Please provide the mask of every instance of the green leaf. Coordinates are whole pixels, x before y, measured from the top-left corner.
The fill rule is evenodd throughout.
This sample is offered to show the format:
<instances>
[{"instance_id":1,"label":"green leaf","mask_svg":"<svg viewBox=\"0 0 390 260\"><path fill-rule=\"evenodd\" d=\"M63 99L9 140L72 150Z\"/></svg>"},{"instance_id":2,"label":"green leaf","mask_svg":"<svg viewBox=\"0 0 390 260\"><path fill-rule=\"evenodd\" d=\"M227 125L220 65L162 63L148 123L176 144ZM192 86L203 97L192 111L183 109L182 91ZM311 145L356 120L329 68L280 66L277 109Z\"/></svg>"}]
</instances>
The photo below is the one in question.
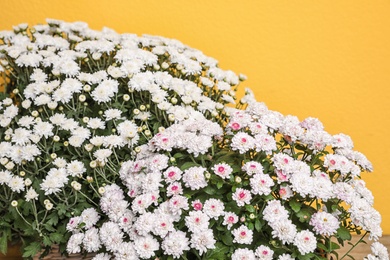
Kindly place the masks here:
<instances>
[{"instance_id":1,"label":"green leaf","mask_svg":"<svg viewBox=\"0 0 390 260\"><path fill-rule=\"evenodd\" d=\"M299 202L295 200L291 200L290 202L289 200L289 204L293 211L297 213L300 211L301 207L302 204Z\"/></svg>"},{"instance_id":2,"label":"green leaf","mask_svg":"<svg viewBox=\"0 0 390 260\"><path fill-rule=\"evenodd\" d=\"M222 187L224 183L223 181L218 181L217 183L217 187L218 189L222 188Z\"/></svg>"},{"instance_id":3,"label":"green leaf","mask_svg":"<svg viewBox=\"0 0 390 260\"><path fill-rule=\"evenodd\" d=\"M231 232L224 232L222 236L221 237L222 242L226 245L229 246L233 245L233 238L231 234L229 233Z\"/></svg>"},{"instance_id":4,"label":"green leaf","mask_svg":"<svg viewBox=\"0 0 390 260\"><path fill-rule=\"evenodd\" d=\"M348 229L342 226L337 230L337 233L338 237L342 239L343 240L351 240L352 237Z\"/></svg>"},{"instance_id":5,"label":"green leaf","mask_svg":"<svg viewBox=\"0 0 390 260\"><path fill-rule=\"evenodd\" d=\"M49 246L53 243L52 242L49 237L45 236L44 235L43 242L44 246Z\"/></svg>"},{"instance_id":6,"label":"green leaf","mask_svg":"<svg viewBox=\"0 0 390 260\"><path fill-rule=\"evenodd\" d=\"M50 238L53 242L58 244L59 243L64 239L62 238L64 238L62 234L56 233L52 233L51 235L50 233Z\"/></svg>"},{"instance_id":7,"label":"green leaf","mask_svg":"<svg viewBox=\"0 0 390 260\"><path fill-rule=\"evenodd\" d=\"M4 231L0 233L1 234L0 237L0 252L5 255L7 252L8 244L7 239L8 241L8 236L6 235Z\"/></svg>"},{"instance_id":8,"label":"green leaf","mask_svg":"<svg viewBox=\"0 0 390 260\"><path fill-rule=\"evenodd\" d=\"M262 225L259 219L256 219L255 222L255 227L256 231L260 232L262 227Z\"/></svg>"},{"instance_id":9,"label":"green leaf","mask_svg":"<svg viewBox=\"0 0 390 260\"><path fill-rule=\"evenodd\" d=\"M65 215L66 211L67 213L67 208L65 204L58 204L56 208L57 210L58 215L60 216Z\"/></svg>"},{"instance_id":10,"label":"green leaf","mask_svg":"<svg viewBox=\"0 0 390 260\"><path fill-rule=\"evenodd\" d=\"M255 210L254 206L250 205L245 205L246 210L251 213L255 212Z\"/></svg>"},{"instance_id":11,"label":"green leaf","mask_svg":"<svg viewBox=\"0 0 390 260\"><path fill-rule=\"evenodd\" d=\"M47 224L52 225L54 226L58 224L58 217L57 213L53 213L49 215L48 218Z\"/></svg>"},{"instance_id":12,"label":"green leaf","mask_svg":"<svg viewBox=\"0 0 390 260\"><path fill-rule=\"evenodd\" d=\"M183 171L192 167L196 166L200 166L199 164L192 162L187 162L185 163L179 168Z\"/></svg>"},{"instance_id":13,"label":"green leaf","mask_svg":"<svg viewBox=\"0 0 390 260\"><path fill-rule=\"evenodd\" d=\"M24 252L22 256L25 258L32 257L36 255L41 249L40 243L38 242L33 242L24 248Z\"/></svg>"}]
</instances>

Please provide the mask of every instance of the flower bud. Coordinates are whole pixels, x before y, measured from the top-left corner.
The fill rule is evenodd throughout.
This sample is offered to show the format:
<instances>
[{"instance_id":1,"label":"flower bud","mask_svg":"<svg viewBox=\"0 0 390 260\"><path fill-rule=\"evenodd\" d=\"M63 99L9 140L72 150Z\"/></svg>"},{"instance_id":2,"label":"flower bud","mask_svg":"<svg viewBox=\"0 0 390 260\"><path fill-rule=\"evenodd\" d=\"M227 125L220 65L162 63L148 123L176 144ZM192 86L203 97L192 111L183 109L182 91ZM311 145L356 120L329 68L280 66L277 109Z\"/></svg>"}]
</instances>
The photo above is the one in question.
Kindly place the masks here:
<instances>
[{"instance_id":1,"label":"flower bud","mask_svg":"<svg viewBox=\"0 0 390 260\"><path fill-rule=\"evenodd\" d=\"M88 144L87 144L84 146L85 150L89 152L93 149L94 145L90 143Z\"/></svg>"},{"instance_id":2,"label":"flower bud","mask_svg":"<svg viewBox=\"0 0 390 260\"><path fill-rule=\"evenodd\" d=\"M171 122L175 121L175 116L173 114L169 114L168 116L168 120Z\"/></svg>"},{"instance_id":3,"label":"flower bud","mask_svg":"<svg viewBox=\"0 0 390 260\"><path fill-rule=\"evenodd\" d=\"M235 182L237 183L241 183L242 180L241 177L237 176L235 178Z\"/></svg>"},{"instance_id":4,"label":"flower bud","mask_svg":"<svg viewBox=\"0 0 390 260\"><path fill-rule=\"evenodd\" d=\"M44 201L44 205L48 204L49 202L50 204L50 200L49 199L45 199Z\"/></svg>"},{"instance_id":5,"label":"flower bud","mask_svg":"<svg viewBox=\"0 0 390 260\"><path fill-rule=\"evenodd\" d=\"M25 187L26 186L30 186L32 183L31 179L27 178L24 180Z\"/></svg>"},{"instance_id":6,"label":"flower bud","mask_svg":"<svg viewBox=\"0 0 390 260\"><path fill-rule=\"evenodd\" d=\"M172 97L170 101L173 105L177 104L178 100L174 97Z\"/></svg>"},{"instance_id":7,"label":"flower bud","mask_svg":"<svg viewBox=\"0 0 390 260\"><path fill-rule=\"evenodd\" d=\"M92 176L87 176L86 179L88 183L92 183L94 181Z\"/></svg>"},{"instance_id":8,"label":"flower bud","mask_svg":"<svg viewBox=\"0 0 390 260\"><path fill-rule=\"evenodd\" d=\"M105 188L104 187L100 187L98 190L99 193L102 194L105 192Z\"/></svg>"},{"instance_id":9,"label":"flower bud","mask_svg":"<svg viewBox=\"0 0 390 260\"><path fill-rule=\"evenodd\" d=\"M139 109L142 111L144 111L146 108L146 106L144 105L140 105Z\"/></svg>"},{"instance_id":10,"label":"flower bud","mask_svg":"<svg viewBox=\"0 0 390 260\"><path fill-rule=\"evenodd\" d=\"M208 172L206 172L205 175L206 178L209 179L211 178L211 174Z\"/></svg>"},{"instance_id":11,"label":"flower bud","mask_svg":"<svg viewBox=\"0 0 390 260\"><path fill-rule=\"evenodd\" d=\"M15 164L11 161L9 161L5 166L6 169L8 170L12 170L14 168Z\"/></svg>"},{"instance_id":12,"label":"flower bud","mask_svg":"<svg viewBox=\"0 0 390 260\"><path fill-rule=\"evenodd\" d=\"M125 101L129 101L130 100L130 96L127 94L126 93L123 97L124 102Z\"/></svg>"},{"instance_id":13,"label":"flower bud","mask_svg":"<svg viewBox=\"0 0 390 260\"><path fill-rule=\"evenodd\" d=\"M53 159L56 159L57 158L57 154L55 153L53 153L49 156Z\"/></svg>"},{"instance_id":14,"label":"flower bud","mask_svg":"<svg viewBox=\"0 0 390 260\"><path fill-rule=\"evenodd\" d=\"M4 157L0 159L0 163L3 165L7 164L9 162L8 158Z\"/></svg>"},{"instance_id":15,"label":"flower bud","mask_svg":"<svg viewBox=\"0 0 390 260\"><path fill-rule=\"evenodd\" d=\"M91 161L89 165L90 165L91 168L96 168L97 166L97 162L93 160L94 161Z\"/></svg>"},{"instance_id":16,"label":"flower bud","mask_svg":"<svg viewBox=\"0 0 390 260\"><path fill-rule=\"evenodd\" d=\"M90 92L91 90L91 86L87 84L85 86L84 84L83 90L86 92Z\"/></svg>"},{"instance_id":17,"label":"flower bud","mask_svg":"<svg viewBox=\"0 0 390 260\"><path fill-rule=\"evenodd\" d=\"M22 107L26 109L29 109L32 103L30 100L24 100L22 103Z\"/></svg>"},{"instance_id":18,"label":"flower bud","mask_svg":"<svg viewBox=\"0 0 390 260\"><path fill-rule=\"evenodd\" d=\"M163 62L161 65L161 67L165 70L169 68L169 64L167 62Z\"/></svg>"},{"instance_id":19,"label":"flower bud","mask_svg":"<svg viewBox=\"0 0 390 260\"><path fill-rule=\"evenodd\" d=\"M250 219L254 219L255 218L255 214L251 213L249 216Z\"/></svg>"},{"instance_id":20,"label":"flower bud","mask_svg":"<svg viewBox=\"0 0 390 260\"><path fill-rule=\"evenodd\" d=\"M53 136L53 141L55 142L59 142L60 141L60 137L58 135L54 135L56 136Z\"/></svg>"},{"instance_id":21,"label":"flower bud","mask_svg":"<svg viewBox=\"0 0 390 260\"><path fill-rule=\"evenodd\" d=\"M52 101L47 104L47 105L50 110L53 110L57 108L58 104L57 102L53 101Z\"/></svg>"},{"instance_id":22,"label":"flower bud","mask_svg":"<svg viewBox=\"0 0 390 260\"><path fill-rule=\"evenodd\" d=\"M245 222L246 220L245 216L243 216L240 218L240 222Z\"/></svg>"},{"instance_id":23,"label":"flower bud","mask_svg":"<svg viewBox=\"0 0 390 260\"><path fill-rule=\"evenodd\" d=\"M95 60L99 60L101 58L102 54L98 52L96 52L92 54L92 58Z\"/></svg>"},{"instance_id":24,"label":"flower bud","mask_svg":"<svg viewBox=\"0 0 390 260\"><path fill-rule=\"evenodd\" d=\"M26 173L24 172L26 171L20 171L19 174L21 177L24 177Z\"/></svg>"},{"instance_id":25,"label":"flower bud","mask_svg":"<svg viewBox=\"0 0 390 260\"><path fill-rule=\"evenodd\" d=\"M35 110L31 112L31 115L34 117L38 117L39 113L39 112Z\"/></svg>"},{"instance_id":26,"label":"flower bud","mask_svg":"<svg viewBox=\"0 0 390 260\"><path fill-rule=\"evenodd\" d=\"M140 113L140 110L138 109L134 109L133 112L136 116L137 115Z\"/></svg>"},{"instance_id":27,"label":"flower bud","mask_svg":"<svg viewBox=\"0 0 390 260\"><path fill-rule=\"evenodd\" d=\"M161 67L157 64L154 64L153 67L154 70L159 70L160 68Z\"/></svg>"},{"instance_id":28,"label":"flower bud","mask_svg":"<svg viewBox=\"0 0 390 260\"><path fill-rule=\"evenodd\" d=\"M69 142L68 141L64 141L63 145L66 147L69 146Z\"/></svg>"},{"instance_id":29,"label":"flower bud","mask_svg":"<svg viewBox=\"0 0 390 260\"><path fill-rule=\"evenodd\" d=\"M139 146L135 148L134 151L137 153L141 152L141 148Z\"/></svg>"},{"instance_id":30,"label":"flower bud","mask_svg":"<svg viewBox=\"0 0 390 260\"><path fill-rule=\"evenodd\" d=\"M12 94L18 94L19 92L19 90L18 89L14 89L12 92L14 93Z\"/></svg>"},{"instance_id":31,"label":"flower bud","mask_svg":"<svg viewBox=\"0 0 390 260\"><path fill-rule=\"evenodd\" d=\"M16 207L18 206L18 202L15 200L14 199L11 203L11 206Z\"/></svg>"},{"instance_id":32,"label":"flower bud","mask_svg":"<svg viewBox=\"0 0 390 260\"><path fill-rule=\"evenodd\" d=\"M78 99L79 99L80 102L84 102L86 100L86 96L82 94L81 94Z\"/></svg>"},{"instance_id":33,"label":"flower bud","mask_svg":"<svg viewBox=\"0 0 390 260\"><path fill-rule=\"evenodd\" d=\"M50 202L49 202L46 204L45 205L46 210L51 210L53 208L53 204Z\"/></svg>"},{"instance_id":34,"label":"flower bud","mask_svg":"<svg viewBox=\"0 0 390 260\"><path fill-rule=\"evenodd\" d=\"M152 135L150 130L146 130L145 129L144 134L149 137L150 136Z\"/></svg>"}]
</instances>

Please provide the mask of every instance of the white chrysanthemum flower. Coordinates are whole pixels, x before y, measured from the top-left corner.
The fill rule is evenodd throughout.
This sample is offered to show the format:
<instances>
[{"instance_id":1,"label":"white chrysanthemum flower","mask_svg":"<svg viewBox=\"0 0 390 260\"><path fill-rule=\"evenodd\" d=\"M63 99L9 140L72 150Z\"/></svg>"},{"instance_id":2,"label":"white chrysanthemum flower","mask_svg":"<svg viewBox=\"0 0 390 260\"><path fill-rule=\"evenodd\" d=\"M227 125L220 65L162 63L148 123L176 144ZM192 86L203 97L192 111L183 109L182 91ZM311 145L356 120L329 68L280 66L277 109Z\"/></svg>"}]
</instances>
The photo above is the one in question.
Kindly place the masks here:
<instances>
[{"instance_id":1,"label":"white chrysanthemum flower","mask_svg":"<svg viewBox=\"0 0 390 260\"><path fill-rule=\"evenodd\" d=\"M290 180L291 184L291 188L296 192L298 193L303 197L304 197L312 193L312 191L314 183L313 178L308 174L301 172L296 172L291 176Z\"/></svg>"},{"instance_id":2,"label":"white chrysanthemum flower","mask_svg":"<svg viewBox=\"0 0 390 260\"><path fill-rule=\"evenodd\" d=\"M29 138L32 133L28 130L24 128L19 128L15 129L13 134L12 135L12 142L13 142L17 145L24 145L28 143L30 141Z\"/></svg>"},{"instance_id":3,"label":"white chrysanthemum flower","mask_svg":"<svg viewBox=\"0 0 390 260\"><path fill-rule=\"evenodd\" d=\"M88 252L96 252L100 249L101 245L99 236L98 229L96 228L91 228L85 232L83 240L83 248Z\"/></svg>"},{"instance_id":4,"label":"white chrysanthemum flower","mask_svg":"<svg viewBox=\"0 0 390 260\"><path fill-rule=\"evenodd\" d=\"M46 138L53 136L54 134L53 132L54 126L48 122L37 122L34 127L34 133L38 135L38 136L42 136Z\"/></svg>"},{"instance_id":5,"label":"white chrysanthemum flower","mask_svg":"<svg viewBox=\"0 0 390 260\"><path fill-rule=\"evenodd\" d=\"M267 154L270 154L277 149L276 145L276 141L273 136L272 136L268 134L259 134L255 135L255 147L256 151L260 152L263 151Z\"/></svg>"},{"instance_id":6,"label":"white chrysanthemum flower","mask_svg":"<svg viewBox=\"0 0 390 260\"><path fill-rule=\"evenodd\" d=\"M250 200L252 199L252 196L249 190L244 189L240 188L237 188L235 192L234 192L232 196L233 200L237 203L237 205L241 207L245 205L246 204L250 204Z\"/></svg>"},{"instance_id":7,"label":"white chrysanthemum flower","mask_svg":"<svg viewBox=\"0 0 390 260\"><path fill-rule=\"evenodd\" d=\"M220 176L221 178L225 179L229 178L233 170L231 166L225 163L218 163L220 164L215 164L212 168L212 169L216 175Z\"/></svg>"},{"instance_id":8,"label":"white chrysanthemum flower","mask_svg":"<svg viewBox=\"0 0 390 260\"><path fill-rule=\"evenodd\" d=\"M184 171L183 178L183 183L184 181L186 187L188 187L192 190L198 190L207 186L207 182L205 178L204 173L206 169L205 168L196 166L197 167L192 167Z\"/></svg>"},{"instance_id":9,"label":"white chrysanthemum flower","mask_svg":"<svg viewBox=\"0 0 390 260\"><path fill-rule=\"evenodd\" d=\"M0 183L1 185L9 183L9 182L12 178L11 172L7 170L3 170L1 171L0 172Z\"/></svg>"},{"instance_id":10,"label":"white chrysanthemum flower","mask_svg":"<svg viewBox=\"0 0 390 260\"><path fill-rule=\"evenodd\" d=\"M295 260L295 258L294 258L290 255L287 254L283 254L279 256L277 260Z\"/></svg>"},{"instance_id":11,"label":"white chrysanthemum flower","mask_svg":"<svg viewBox=\"0 0 390 260\"><path fill-rule=\"evenodd\" d=\"M103 245L110 251L115 251L119 250L120 247L123 240L124 235L118 224L115 223L110 221L111 222L105 222L100 229L99 232L100 239Z\"/></svg>"},{"instance_id":12,"label":"white chrysanthemum flower","mask_svg":"<svg viewBox=\"0 0 390 260\"><path fill-rule=\"evenodd\" d=\"M173 223L174 220L171 215L167 214L158 214L156 216L152 231L153 233L154 234L163 238L170 232L175 231Z\"/></svg>"},{"instance_id":13,"label":"white chrysanthemum flower","mask_svg":"<svg viewBox=\"0 0 390 260\"><path fill-rule=\"evenodd\" d=\"M167 196L170 197L174 195L179 195L183 194L183 190L182 186L180 182L173 182L172 184L171 182L167 188Z\"/></svg>"},{"instance_id":14,"label":"white chrysanthemum flower","mask_svg":"<svg viewBox=\"0 0 390 260\"><path fill-rule=\"evenodd\" d=\"M255 254L252 250L245 248L239 248L235 250L231 257L232 260L256 260L256 258Z\"/></svg>"},{"instance_id":15,"label":"white chrysanthemum flower","mask_svg":"<svg viewBox=\"0 0 390 260\"><path fill-rule=\"evenodd\" d=\"M18 176L12 176L9 180L7 184L8 184L9 188L14 192L19 193L24 190L25 186L23 178L22 178Z\"/></svg>"},{"instance_id":16,"label":"white chrysanthemum flower","mask_svg":"<svg viewBox=\"0 0 390 260\"><path fill-rule=\"evenodd\" d=\"M253 240L253 231L249 229L244 225L241 225L239 228L232 230L232 233L234 237L233 243L243 244L251 244Z\"/></svg>"},{"instance_id":17,"label":"white chrysanthemum flower","mask_svg":"<svg viewBox=\"0 0 390 260\"><path fill-rule=\"evenodd\" d=\"M273 258L274 251L269 248L269 247L262 245L258 246L255 251L255 256L258 257L258 260L272 260Z\"/></svg>"},{"instance_id":18,"label":"white chrysanthemum flower","mask_svg":"<svg viewBox=\"0 0 390 260\"><path fill-rule=\"evenodd\" d=\"M206 200L203 206L203 212L205 213L211 218L217 219L224 214L224 204L221 200L212 198L207 200Z\"/></svg>"},{"instance_id":19,"label":"white chrysanthemum flower","mask_svg":"<svg viewBox=\"0 0 390 260\"><path fill-rule=\"evenodd\" d=\"M271 193L271 187L273 187L274 183L274 182L270 176L262 173L260 173L253 175L250 179L250 185L252 189L253 190L251 190L253 194L262 195L267 195Z\"/></svg>"},{"instance_id":20,"label":"white chrysanthemum flower","mask_svg":"<svg viewBox=\"0 0 390 260\"><path fill-rule=\"evenodd\" d=\"M263 218L268 222L271 227L277 222L282 222L288 219L288 211L282 206L280 201L278 200L272 200L267 203L267 205L264 209L263 214Z\"/></svg>"},{"instance_id":21,"label":"white chrysanthemum flower","mask_svg":"<svg viewBox=\"0 0 390 260\"><path fill-rule=\"evenodd\" d=\"M81 246L84 238L84 234L82 233L74 233L76 234L72 234L68 241L66 251L70 254L80 253L81 251Z\"/></svg>"},{"instance_id":22,"label":"white chrysanthemum flower","mask_svg":"<svg viewBox=\"0 0 390 260\"><path fill-rule=\"evenodd\" d=\"M73 160L75 161L71 161L66 167L68 174L72 176L73 177L80 176L87 171L86 170L84 163L80 162L82 161Z\"/></svg>"},{"instance_id":23,"label":"white chrysanthemum flower","mask_svg":"<svg viewBox=\"0 0 390 260\"><path fill-rule=\"evenodd\" d=\"M29 202L31 200L37 200L39 195L38 194L31 186L27 191L25 195L26 202Z\"/></svg>"},{"instance_id":24,"label":"white chrysanthemum flower","mask_svg":"<svg viewBox=\"0 0 390 260\"><path fill-rule=\"evenodd\" d=\"M241 169L249 175L251 176L252 175L258 173L263 173L263 166L258 162L253 161L249 161L244 164Z\"/></svg>"},{"instance_id":25,"label":"white chrysanthemum flower","mask_svg":"<svg viewBox=\"0 0 390 260\"><path fill-rule=\"evenodd\" d=\"M242 132L240 132L235 135L234 136L231 141L231 146L233 150L237 150L242 154L247 152L255 148L255 139L251 136L246 133Z\"/></svg>"},{"instance_id":26,"label":"white chrysanthemum flower","mask_svg":"<svg viewBox=\"0 0 390 260\"><path fill-rule=\"evenodd\" d=\"M296 227L292 222L291 220L287 219L285 220L283 222L283 220L275 222L272 223L272 227L273 229L272 233L272 237L277 238L282 241L283 244L290 243L292 243L296 235L297 231Z\"/></svg>"},{"instance_id":27,"label":"white chrysanthemum flower","mask_svg":"<svg viewBox=\"0 0 390 260\"><path fill-rule=\"evenodd\" d=\"M188 216L185 217L185 223L188 229L192 232L201 232L208 229L210 219L208 215L200 211L191 211Z\"/></svg>"},{"instance_id":28,"label":"white chrysanthemum flower","mask_svg":"<svg viewBox=\"0 0 390 260\"><path fill-rule=\"evenodd\" d=\"M108 158L111 156L112 152L110 149L98 149L100 150L96 150L93 155L94 155L95 158L100 162L107 162Z\"/></svg>"},{"instance_id":29,"label":"white chrysanthemum flower","mask_svg":"<svg viewBox=\"0 0 390 260\"><path fill-rule=\"evenodd\" d=\"M317 247L317 243L315 235L311 232L307 230L302 230L296 234L294 241L294 245L298 247L299 252L303 255L313 252L316 248Z\"/></svg>"},{"instance_id":30,"label":"white chrysanthemum flower","mask_svg":"<svg viewBox=\"0 0 390 260\"><path fill-rule=\"evenodd\" d=\"M180 215L182 214L182 210L187 210L189 209L188 198L185 197L180 195L175 195L170 199L168 204L170 210L173 215Z\"/></svg>"},{"instance_id":31,"label":"white chrysanthemum flower","mask_svg":"<svg viewBox=\"0 0 390 260\"><path fill-rule=\"evenodd\" d=\"M99 118L90 118L87 124L88 127L92 129L105 129L105 125L104 121L103 121Z\"/></svg>"},{"instance_id":32,"label":"white chrysanthemum flower","mask_svg":"<svg viewBox=\"0 0 390 260\"><path fill-rule=\"evenodd\" d=\"M65 168L67 164L67 162L64 158L60 157L58 157L53 161L53 165L54 165L59 168Z\"/></svg>"},{"instance_id":33,"label":"white chrysanthemum flower","mask_svg":"<svg viewBox=\"0 0 390 260\"><path fill-rule=\"evenodd\" d=\"M163 172L163 176L164 176L166 182L169 183L174 182L180 180L182 176L182 172L179 168L175 166L171 166Z\"/></svg>"},{"instance_id":34,"label":"white chrysanthemum flower","mask_svg":"<svg viewBox=\"0 0 390 260\"><path fill-rule=\"evenodd\" d=\"M201 232L195 232L191 237L190 244L191 242L191 248L192 248L196 249L199 253L199 255L202 255L207 252L208 249L215 249L215 245L216 241L214 238L212 229L206 229L208 230L204 230Z\"/></svg>"},{"instance_id":35,"label":"white chrysanthemum flower","mask_svg":"<svg viewBox=\"0 0 390 260\"><path fill-rule=\"evenodd\" d=\"M104 116L106 121L108 121L116 119L120 119L121 117L122 111L118 109L114 109L110 108L110 109L105 110L103 116Z\"/></svg>"},{"instance_id":36,"label":"white chrysanthemum flower","mask_svg":"<svg viewBox=\"0 0 390 260\"><path fill-rule=\"evenodd\" d=\"M228 229L230 230L233 225L238 222L239 219L237 215L233 212L225 212L224 215L224 220L222 224L227 226L227 230Z\"/></svg>"},{"instance_id":37,"label":"white chrysanthemum flower","mask_svg":"<svg viewBox=\"0 0 390 260\"><path fill-rule=\"evenodd\" d=\"M35 124L35 118L31 116L24 116L20 118L17 123L19 124L17 125L27 128L31 127L30 126Z\"/></svg>"},{"instance_id":38,"label":"white chrysanthemum flower","mask_svg":"<svg viewBox=\"0 0 390 260\"><path fill-rule=\"evenodd\" d=\"M310 220L310 225L312 225L314 230L317 234L328 236L335 234L340 225L339 221L336 217L329 213L325 212L315 212L317 213L313 214Z\"/></svg>"},{"instance_id":39,"label":"white chrysanthemum flower","mask_svg":"<svg viewBox=\"0 0 390 260\"><path fill-rule=\"evenodd\" d=\"M159 244L157 240L150 235L146 235L148 236L141 236L137 239L134 242L134 248L139 256L142 258L146 259L150 258L155 255L155 250L156 252L159 248Z\"/></svg>"},{"instance_id":40,"label":"white chrysanthemum flower","mask_svg":"<svg viewBox=\"0 0 390 260\"><path fill-rule=\"evenodd\" d=\"M100 217L97 211L93 208L89 208L84 210L83 211L81 215L81 220L84 224L85 222L85 228L88 229L89 229L95 225L100 218Z\"/></svg>"},{"instance_id":41,"label":"white chrysanthemum flower","mask_svg":"<svg viewBox=\"0 0 390 260\"><path fill-rule=\"evenodd\" d=\"M179 258L181 257L184 252L190 250L189 243L189 241L187 237L185 232L178 230L180 231L175 231L169 232L169 233L164 239L161 245L162 250L164 250L164 253L168 255L172 255L174 259Z\"/></svg>"}]
</instances>

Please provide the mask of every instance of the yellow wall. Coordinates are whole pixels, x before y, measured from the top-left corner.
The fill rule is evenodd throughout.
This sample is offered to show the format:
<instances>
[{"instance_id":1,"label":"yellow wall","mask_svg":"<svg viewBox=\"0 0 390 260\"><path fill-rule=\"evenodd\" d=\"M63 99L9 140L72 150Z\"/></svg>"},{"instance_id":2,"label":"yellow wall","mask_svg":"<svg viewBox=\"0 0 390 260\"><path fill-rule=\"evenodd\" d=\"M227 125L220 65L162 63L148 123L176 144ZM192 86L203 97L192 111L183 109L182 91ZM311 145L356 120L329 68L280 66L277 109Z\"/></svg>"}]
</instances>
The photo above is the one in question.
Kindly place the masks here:
<instances>
[{"instance_id":1,"label":"yellow wall","mask_svg":"<svg viewBox=\"0 0 390 260\"><path fill-rule=\"evenodd\" d=\"M91 28L100 29L104 26L114 28L117 32L146 33L175 38L219 60L222 68L244 73L250 78L244 85L253 88L259 100L266 102L270 109L277 110L285 114L297 115L301 120L308 116L318 117L324 124L327 131L333 134L343 132L350 135L354 141L356 149L364 153L374 163L375 172L363 176L375 197L375 207L383 214L383 228L386 234L390 234L390 183L389 179L390 139L388 132L390 123L390 0L384 0L288 0L247 0L241 1L223 0L171 1L131 0L25 0L0 0L0 30L9 29L14 25L24 22L31 24L44 23L46 17L72 21L82 20L89 23Z\"/></svg>"}]
</instances>

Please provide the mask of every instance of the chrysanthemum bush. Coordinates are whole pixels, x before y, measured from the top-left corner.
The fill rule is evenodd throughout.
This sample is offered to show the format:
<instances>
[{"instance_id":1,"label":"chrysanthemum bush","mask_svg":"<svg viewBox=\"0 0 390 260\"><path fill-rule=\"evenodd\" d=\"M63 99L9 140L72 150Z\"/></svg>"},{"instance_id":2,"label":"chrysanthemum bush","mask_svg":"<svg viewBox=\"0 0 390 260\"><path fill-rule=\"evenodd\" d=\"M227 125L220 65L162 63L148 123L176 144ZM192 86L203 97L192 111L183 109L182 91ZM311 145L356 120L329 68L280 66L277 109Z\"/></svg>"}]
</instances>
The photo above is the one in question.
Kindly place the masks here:
<instances>
[{"instance_id":1,"label":"chrysanthemum bush","mask_svg":"<svg viewBox=\"0 0 390 260\"><path fill-rule=\"evenodd\" d=\"M48 20L48 25L29 26L21 24L12 31L0 33L1 72L6 91L1 103L0 130L1 189L1 243L3 252L8 240L22 239L24 243L24 256L29 257L58 243L63 254L96 253L95 259L318 259L349 257L338 254L338 248L346 246L352 249L366 238L377 240L382 235L380 214L373 208L373 196L360 178L360 173L373 170L371 164L363 154L353 150L353 143L346 134L330 135L318 119L310 118L300 121L296 116L284 116L267 108L265 104L257 102L249 89L234 109L225 105L234 102L236 88L243 76L219 69L215 60L177 41L153 36L138 37L130 34L118 34L111 30L93 31L86 24ZM375 241L368 259L388 259L387 248ZM355 245L349 243L354 232L363 238Z\"/></svg>"}]
</instances>

